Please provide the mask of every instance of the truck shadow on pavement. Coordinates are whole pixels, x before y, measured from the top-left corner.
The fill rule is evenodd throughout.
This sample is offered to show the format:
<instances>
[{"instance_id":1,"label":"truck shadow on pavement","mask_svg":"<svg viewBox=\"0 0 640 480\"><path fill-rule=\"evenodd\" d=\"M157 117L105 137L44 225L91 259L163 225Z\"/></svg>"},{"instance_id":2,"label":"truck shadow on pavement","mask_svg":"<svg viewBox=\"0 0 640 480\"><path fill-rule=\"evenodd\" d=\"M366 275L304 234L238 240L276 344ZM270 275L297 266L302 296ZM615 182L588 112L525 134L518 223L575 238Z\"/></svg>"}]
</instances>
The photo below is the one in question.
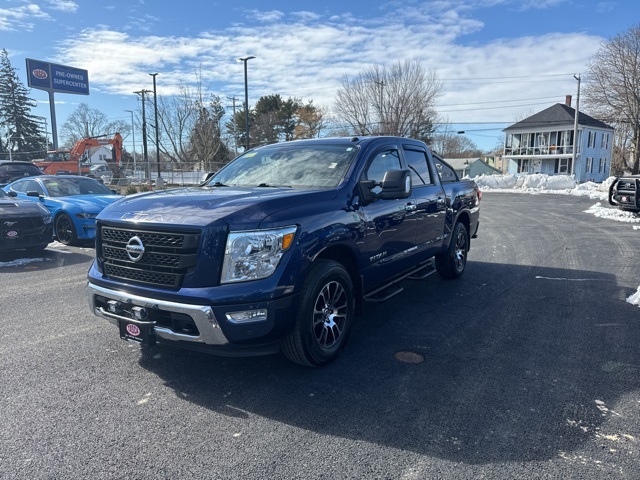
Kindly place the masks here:
<instances>
[{"instance_id":1,"label":"truck shadow on pavement","mask_svg":"<svg viewBox=\"0 0 640 480\"><path fill-rule=\"evenodd\" d=\"M246 418L256 415L309 431L372 443L470 464L551 459L580 448L598 435L603 424L624 413L615 411L617 401L626 393L640 389L640 324L635 307L624 301L632 292L617 285L615 277L606 273L489 263L470 262L462 280L446 281L436 277L404 284L405 292L382 304L367 304L340 359L321 369L307 369L294 365L281 356L227 359L162 346L140 357L141 366L159 376L181 398L210 410L213 422L218 415ZM415 359L415 364L397 359Z\"/></svg>"},{"instance_id":2,"label":"truck shadow on pavement","mask_svg":"<svg viewBox=\"0 0 640 480\"><path fill-rule=\"evenodd\" d=\"M4 273L17 272L27 270L45 270L59 267L84 263L89 263L95 256L94 242L90 241L77 246L71 247L60 244L52 244L44 250L39 252L29 252L22 250L0 252L0 272Z\"/></svg>"}]
</instances>

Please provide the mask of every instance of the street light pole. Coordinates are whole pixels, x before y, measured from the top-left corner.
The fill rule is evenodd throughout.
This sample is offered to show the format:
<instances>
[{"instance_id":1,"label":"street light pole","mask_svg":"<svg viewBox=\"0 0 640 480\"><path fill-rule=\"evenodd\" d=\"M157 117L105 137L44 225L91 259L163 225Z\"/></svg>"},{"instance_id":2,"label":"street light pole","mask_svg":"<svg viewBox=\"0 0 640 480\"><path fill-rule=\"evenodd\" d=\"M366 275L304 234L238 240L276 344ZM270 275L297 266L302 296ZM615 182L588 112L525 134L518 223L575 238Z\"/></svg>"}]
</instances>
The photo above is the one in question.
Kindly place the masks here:
<instances>
[{"instance_id":1,"label":"street light pole","mask_svg":"<svg viewBox=\"0 0 640 480\"><path fill-rule=\"evenodd\" d=\"M249 127L249 119L248 96L247 68L247 61L256 58L255 56L248 56L246 57L237 59L237 61L242 61L244 64L245 103L245 151L249 149L250 142Z\"/></svg>"},{"instance_id":2,"label":"street light pole","mask_svg":"<svg viewBox=\"0 0 640 480\"><path fill-rule=\"evenodd\" d=\"M136 153L135 138L134 117L134 112L131 110L124 110L127 112L131 113L132 138L133 142L133 165L134 175L136 175Z\"/></svg>"},{"instance_id":3,"label":"street light pole","mask_svg":"<svg viewBox=\"0 0 640 480\"><path fill-rule=\"evenodd\" d=\"M150 73L149 75L153 77L154 108L155 122L155 137L156 149L157 171L156 188L161 188L165 185L161 176L160 156L159 149L159 130L158 119L157 98L156 81L156 77L159 73Z\"/></svg>"}]
</instances>

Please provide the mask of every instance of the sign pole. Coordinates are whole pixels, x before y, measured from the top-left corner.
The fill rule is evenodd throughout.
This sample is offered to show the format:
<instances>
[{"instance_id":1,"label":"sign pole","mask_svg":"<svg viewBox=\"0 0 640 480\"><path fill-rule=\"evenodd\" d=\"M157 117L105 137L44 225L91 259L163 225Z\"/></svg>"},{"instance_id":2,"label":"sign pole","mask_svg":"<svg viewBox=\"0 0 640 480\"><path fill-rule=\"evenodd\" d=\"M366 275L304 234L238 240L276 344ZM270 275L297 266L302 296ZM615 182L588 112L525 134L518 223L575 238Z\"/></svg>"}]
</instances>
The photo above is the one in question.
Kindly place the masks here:
<instances>
[{"instance_id":1,"label":"sign pole","mask_svg":"<svg viewBox=\"0 0 640 480\"><path fill-rule=\"evenodd\" d=\"M48 91L49 96L50 114L51 118L52 136L52 140L53 150L58 150L57 124L55 112L54 93L53 89Z\"/></svg>"}]
</instances>

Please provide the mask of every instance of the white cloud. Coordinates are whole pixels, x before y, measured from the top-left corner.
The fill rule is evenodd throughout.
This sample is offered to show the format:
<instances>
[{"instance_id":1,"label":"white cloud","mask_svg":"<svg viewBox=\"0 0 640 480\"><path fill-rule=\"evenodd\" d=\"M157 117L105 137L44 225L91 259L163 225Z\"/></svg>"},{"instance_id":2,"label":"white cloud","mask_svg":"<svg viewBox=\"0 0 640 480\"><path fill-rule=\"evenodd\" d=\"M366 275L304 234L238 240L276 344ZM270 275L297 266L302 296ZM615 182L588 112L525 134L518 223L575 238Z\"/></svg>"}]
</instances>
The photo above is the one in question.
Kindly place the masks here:
<instances>
[{"instance_id":1,"label":"white cloud","mask_svg":"<svg viewBox=\"0 0 640 480\"><path fill-rule=\"evenodd\" d=\"M276 22L280 20L284 17L284 13L277 10L267 11L253 10L249 10L245 13L247 17L253 20L265 23L271 23Z\"/></svg>"},{"instance_id":2,"label":"white cloud","mask_svg":"<svg viewBox=\"0 0 640 480\"><path fill-rule=\"evenodd\" d=\"M75 13L79 8L78 4L74 1L70 0L48 0L48 3L51 9L66 12Z\"/></svg>"},{"instance_id":3,"label":"white cloud","mask_svg":"<svg viewBox=\"0 0 640 480\"><path fill-rule=\"evenodd\" d=\"M318 20L322 17L320 15L314 12L304 11L299 11L297 12L292 12L291 14L294 18L298 18L300 21L304 22L308 22Z\"/></svg>"},{"instance_id":4,"label":"white cloud","mask_svg":"<svg viewBox=\"0 0 640 480\"><path fill-rule=\"evenodd\" d=\"M38 5L34 4L28 4L23 6L5 9L0 8L0 31L32 31L34 27L34 20L51 20L51 17L47 13L42 11Z\"/></svg>"},{"instance_id":5,"label":"white cloud","mask_svg":"<svg viewBox=\"0 0 640 480\"><path fill-rule=\"evenodd\" d=\"M581 33L554 33L528 37L496 39L484 44L465 44L459 41L464 36L484 29L483 23L472 16L464 2L408 2L390 11L391 3L378 18L364 20L347 13L329 17L320 13L298 11L288 15L280 11L261 12L254 10L246 13L260 24L236 26L193 36L161 37L119 32L108 27L86 30L58 45L58 62L89 70L92 91L128 95L149 82L147 72L159 71L158 88L161 94L176 93L181 84L193 82L195 69L201 67L207 87L220 96L240 95L244 90L242 68L234 59L247 54L257 56L249 64L250 103L262 95L277 93L313 101L316 105L332 107L334 95L344 76L353 76L373 64L390 65L399 60L415 60L436 71L445 84L445 94L438 103L453 105L524 98L555 97L556 101L545 101L544 106L563 101L565 94L575 92L573 74L583 71L591 55L599 48L602 38ZM453 123L479 121L512 122L522 108L474 110L450 107L447 115ZM485 0L486 4L500 0Z\"/></svg>"}]
</instances>

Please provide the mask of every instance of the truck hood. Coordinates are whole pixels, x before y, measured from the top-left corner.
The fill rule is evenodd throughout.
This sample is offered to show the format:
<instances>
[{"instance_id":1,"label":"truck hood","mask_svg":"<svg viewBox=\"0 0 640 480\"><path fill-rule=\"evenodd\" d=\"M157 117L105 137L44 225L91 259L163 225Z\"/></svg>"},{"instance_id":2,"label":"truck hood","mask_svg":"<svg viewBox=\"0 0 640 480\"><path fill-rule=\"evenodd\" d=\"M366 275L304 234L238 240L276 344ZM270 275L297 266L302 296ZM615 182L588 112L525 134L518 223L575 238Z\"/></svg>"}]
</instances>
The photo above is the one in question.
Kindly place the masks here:
<instances>
[{"instance_id":1,"label":"truck hood","mask_svg":"<svg viewBox=\"0 0 640 480\"><path fill-rule=\"evenodd\" d=\"M301 190L289 188L227 187L189 187L144 193L128 196L110 205L101 212L97 219L107 221L129 221L139 223L174 224L202 227L223 221L231 225L243 224L248 228L253 228L269 215L295 205L308 204L336 195L335 190Z\"/></svg>"}]
</instances>

